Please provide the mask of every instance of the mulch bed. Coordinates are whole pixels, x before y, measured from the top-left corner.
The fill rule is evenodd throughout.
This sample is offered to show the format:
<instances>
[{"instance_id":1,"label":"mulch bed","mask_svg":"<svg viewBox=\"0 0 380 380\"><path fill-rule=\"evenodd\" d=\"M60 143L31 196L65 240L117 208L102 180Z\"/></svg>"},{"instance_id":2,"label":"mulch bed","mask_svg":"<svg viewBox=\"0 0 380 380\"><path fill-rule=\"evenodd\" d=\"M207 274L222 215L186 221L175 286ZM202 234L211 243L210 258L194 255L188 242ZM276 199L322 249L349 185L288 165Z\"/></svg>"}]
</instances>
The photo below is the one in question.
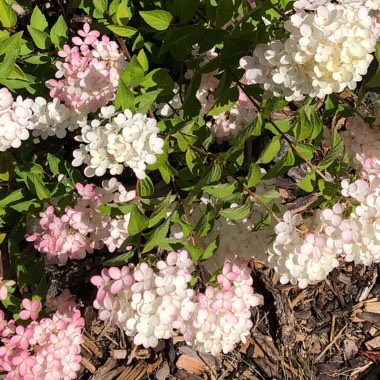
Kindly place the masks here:
<instances>
[{"instance_id":1,"label":"mulch bed","mask_svg":"<svg viewBox=\"0 0 380 380\"><path fill-rule=\"evenodd\" d=\"M184 343L181 335L169 341L163 341L153 350L134 345L121 329L97 320L97 311L91 306L97 289L88 282L91 276L99 272L104 256L96 253L82 261L72 262L63 267L52 266L48 268L51 286L49 290L53 293L57 291L56 284L69 287L79 300L86 323L84 332L83 357L83 371L78 378L96 380L131 380L158 379L201 380L232 379L246 380L266 379L305 379L310 380L349 379L376 380L380 374L380 367L375 363L380 362L380 287L377 264L367 267L345 264L331 273L327 280L303 290L294 285L279 285L277 274L252 260L251 265L254 270L254 284L256 291L264 296L264 305L252 310L254 326L247 342L228 354L215 358L209 354L199 353Z\"/></svg>"}]
</instances>

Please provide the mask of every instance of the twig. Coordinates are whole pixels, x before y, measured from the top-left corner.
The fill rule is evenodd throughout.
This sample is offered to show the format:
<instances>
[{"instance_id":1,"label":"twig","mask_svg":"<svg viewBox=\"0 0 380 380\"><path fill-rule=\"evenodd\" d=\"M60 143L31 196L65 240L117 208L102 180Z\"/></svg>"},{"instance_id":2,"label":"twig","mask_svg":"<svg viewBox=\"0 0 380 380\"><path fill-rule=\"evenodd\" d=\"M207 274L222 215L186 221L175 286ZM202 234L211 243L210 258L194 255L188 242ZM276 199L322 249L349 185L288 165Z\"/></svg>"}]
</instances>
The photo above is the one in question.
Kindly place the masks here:
<instances>
[{"instance_id":1,"label":"twig","mask_svg":"<svg viewBox=\"0 0 380 380\"><path fill-rule=\"evenodd\" d=\"M320 354L316 357L315 362L318 362L323 356L327 351L328 349L332 347L335 343L341 336L347 327L347 325L345 325L337 334L331 342L322 350Z\"/></svg>"}]
</instances>

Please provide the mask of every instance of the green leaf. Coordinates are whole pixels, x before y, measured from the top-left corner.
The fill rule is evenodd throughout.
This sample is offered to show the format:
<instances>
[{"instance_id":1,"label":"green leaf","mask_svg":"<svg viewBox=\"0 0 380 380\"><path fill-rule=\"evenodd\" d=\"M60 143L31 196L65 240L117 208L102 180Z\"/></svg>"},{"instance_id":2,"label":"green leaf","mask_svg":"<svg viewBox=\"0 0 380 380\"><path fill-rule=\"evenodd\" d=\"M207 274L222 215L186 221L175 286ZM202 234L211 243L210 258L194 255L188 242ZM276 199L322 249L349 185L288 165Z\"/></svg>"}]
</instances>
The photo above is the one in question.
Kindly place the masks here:
<instances>
[{"instance_id":1,"label":"green leaf","mask_svg":"<svg viewBox=\"0 0 380 380\"><path fill-rule=\"evenodd\" d=\"M135 249L132 250L107 260L104 263L103 261L103 265L108 266L122 266L128 264L131 259L133 258L135 251Z\"/></svg>"},{"instance_id":2,"label":"green leaf","mask_svg":"<svg viewBox=\"0 0 380 380\"><path fill-rule=\"evenodd\" d=\"M139 13L140 15L148 25L157 30L166 30L169 26L172 20L172 15L168 12L161 10L155 10L151 11L140 11Z\"/></svg>"},{"instance_id":3,"label":"green leaf","mask_svg":"<svg viewBox=\"0 0 380 380\"><path fill-rule=\"evenodd\" d=\"M134 95L133 93L123 81L120 77L119 81L115 99L115 107L124 110L129 108L133 105L134 101Z\"/></svg>"},{"instance_id":4,"label":"green leaf","mask_svg":"<svg viewBox=\"0 0 380 380\"><path fill-rule=\"evenodd\" d=\"M0 0L0 22L4 28L11 28L15 26L17 21L17 16L14 10L7 4L5 0Z\"/></svg>"},{"instance_id":5,"label":"green leaf","mask_svg":"<svg viewBox=\"0 0 380 380\"><path fill-rule=\"evenodd\" d=\"M151 196L154 192L154 186L152 180L148 177L150 176L146 176L146 178L142 180L139 180L138 185L139 183L139 187L140 195L143 197L147 197Z\"/></svg>"},{"instance_id":6,"label":"green leaf","mask_svg":"<svg viewBox=\"0 0 380 380\"><path fill-rule=\"evenodd\" d=\"M340 189L340 187L338 184L330 182L326 182L325 180L321 179L319 180L318 181L318 187L325 199L329 200L336 196L338 193Z\"/></svg>"},{"instance_id":7,"label":"green leaf","mask_svg":"<svg viewBox=\"0 0 380 380\"><path fill-rule=\"evenodd\" d=\"M314 188L316 181L316 173L313 171L312 171L306 175L301 181L297 183L298 187L299 187L303 190L310 193L311 192L315 189Z\"/></svg>"},{"instance_id":8,"label":"green leaf","mask_svg":"<svg viewBox=\"0 0 380 380\"><path fill-rule=\"evenodd\" d=\"M62 15L60 15L58 19L51 29L50 34L51 41L52 41L56 48L62 48L62 47L65 41L66 42L68 35L68 28L64 19Z\"/></svg>"},{"instance_id":9,"label":"green leaf","mask_svg":"<svg viewBox=\"0 0 380 380\"><path fill-rule=\"evenodd\" d=\"M118 24L122 25L126 25L132 17L133 15L129 7L128 8L125 4L121 3L120 5L119 3L116 13L116 20Z\"/></svg>"},{"instance_id":10,"label":"green leaf","mask_svg":"<svg viewBox=\"0 0 380 380\"><path fill-rule=\"evenodd\" d=\"M25 198L24 197L23 189L17 189L8 195L4 198L0 199L0 207L2 208L6 206L16 202Z\"/></svg>"},{"instance_id":11,"label":"green leaf","mask_svg":"<svg viewBox=\"0 0 380 380\"><path fill-rule=\"evenodd\" d=\"M230 183L225 183L227 184L220 184L212 186L205 186L201 189L207 193L220 199L224 199L227 198L233 194L236 189L236 184L234 183L228 184Z\"/></svg>"},{"instance_id":12,"label":"green leaf","mask_svg":"<svg viewBox=\"0 0 380 380\"><path fill-rule=\"evenodd\" d=\"M219 245L219 237L218 237L210 243L206 248L203 253L201 257L202 260L205 260L213 256L213 255L216 251Z\"/></svg>"},{"instance_id":13,"label":"green leaf","mask_svg":"<svg viewBox=\"0 0 380 380\"><path fill-rule=\"evenodd\" d=\"M207 209L206 210L199 221L198 222L195 228L195 230L197 234L197 236L202 237L206 236L212 229L214 225L214 221L215 217L214 213L210 205L207 205Z\"/></svg>"},{"instance_id":14,"label":"green leaf","mask_svg":"<svg viewBox=\"0 0 380 380\"><path fill-rule=\"evenodd\" d=\"M108 5L108 1L106 0L93 0L94 5L96 9L97 10L102 14L104 14L107 9Z\"/></svg>"},{"instance_id":15,"label":"green leaf","mask_svg":"<svg viewBox=\"0 0 380 380\"><path fill-rule=\"evenodd\" d=\"M168 0L167 3L167 8L171 13L180 18L181 23L186 23L190 21L196 13L200 0L174 0L170 2Z\"/></svg>"},{"instance_id":16,"label":"green leaf","mask_svg":"<svg viewBox=\"0 0 380 380\"><path fill-rule=\"evenodd\" d=\"M144 247L142 253L145 253L150 251L156 247L160 241L164 239L167 235L169 230L170 222L170 218L169 218L160 226L154 230Z\"/></svg>"},{"instance_id":17,"label":"green leaf","mask_svg":"<svg viewBox=\"0 0 380 380\"><path fill-rule=\"evenodd\" d=\"M144 70L142 66L140 64L138 60L137 56L133 56L130 62L124 71L122 72L121 76L121 80L128 86L134 87L140 85L141 82L144 76Z\"/></svg>"},{"instance_id":18,"label":"green leaf","mask_svg":"<svg viewBox=\"0 0 380 380\"><path fill-rule=\"evenodd\" d=\"M27 28L36 46L41 49L45 50L49 48L51 44L50 38L48 34L45 32L37 29L29 25L28 24Z\"/></svg>"},{"instance_id":19,"label":"green leaf","mask_svg":"<svg viewBox=\"0 0 380 380\"><path fill-rule=\"evenodd\" d=\"M30 191L37 195L40 200L50 199L50 192L45 185L43 181L42 176L43 170L41 166L37 164L26 164L22 166L15 169L16 174L20 177Z\"/></svg>"},{"instance_id":20,"label":"green leaf","mask_svg":"<svg viewBox=\"0 0 380 380\"><path fill-rule=\"evenodd\" d=\"M217 99L214 105L207 114L211 115L218 115L230 109L231 109L238 99L239 95L239 91L237 87L232 87L227 90L223 92L221 96Z\"/></svg>"},{"instance_id":21,"label":"green leaf","mask_svg":"<svg viewBox=\"0 0 380 380\"><path fill-rule=\"evenodd\" d=\"M111 30L113 33L119 36L124 37L130 38L136 34L137 33L137 29L134 28L129 26L108 25L107 25L107 28Z\"/></svg>"},{"instance_id":22,"label":"green leaf","mask_svg":"<svg viewBox=\"0 0 380 380\"><path fill-rule=\"evenodd\" d=\"M260 181L263 175L259 166L255 163L251 163L251 164L249 168L249 172L247 178L245 182L245 186L250 187L248 188L256 186Z\"/></svg>"},{"instance_id":23,"label":"green leaf","mask_svg":"<svg viewBox=\"0 0 380 380\"><path fill-rule=\"evenodd\" d=\"M141 49L138 54L137 57L138 61L143 69L145 74L149 69L149 63L146 55L143 49Z\"/></svg>"},{"instance_id":24,"label":"green leaf","mask_svg":"<svg viewBox=\"0 0 380 380\"><path fill-rule=\"evenodd\" d=\"M129 224L128 225L128 231L131 235L135 235L144 230L148 227L149 223L149 221L147 217L143 214L135 204L133 204L132 207Z\"/></svg>"},{"instance_id":25,"label":"green leaf","mask_svg":"<svg viewBox=\"0 0 380 380\"><path fill-rule=\"evenodd\" d=\"M281 175L285 173L293 166L295 162L295 158L293 152L289 149L286 154L278 161L276 163L264 176L263 178L266 179L270 179Z\"/></svg>"},{"instance_id":26,"label":"green leaf","mask_svg":"<svg viewBox=\"0 0 380 380\"><path fill-rule=\"evenodd\" d=\"M231 220L240 220L245 218L249 216L251 212L251 205L249 204L245 204L240 206L227 208L225 209L221 209L219 212L220 215Z\"/></svg>"},{"instance_id":27,"label":"green leaf","mask_svg":"<svg viewBox=\"0 0 380 380\"><path fill-rule=\"evenodd\" d=\"M281 147L281 142L279 136L275 136L271 141L266 147L257 162L259 165L260 163L265 164L269 163L272 161L279 151Z\"/></svg>"},{"instance_id":28,"label":"green leaf","mask_svg":"<svg viewBox=\"0 0 380 380\"><path fill-rule=\"evenodd\" d=\"M229 21L232 19L234 9L234 5L232 0L219 0L216 15L216 27L219 28L223 26Z\"/></svg>"},{"instance_id":29,"label":"green leaf","mask_svg":"<svg viewBox=\"0 0 380 380\"><path fill-rule=\"evenodd\" d=\"M30 24L32 27L41 31L46 31L44 30L48 27L48 23L46 19L46 18L39 8L40 7L36 6L33 11L32 16L31 14Z\"/></svg>"},{"instance_id":30,"label":"green leaf","mask_svg":"<svg viewBox=\"0 0 380 380\"><path fill-rule=\"evenodd\" d=\"M344 150L344 145L342 141L340 141L336 146L331 149L331 150L318 165L319 170L320 169L325 169L327 168L340 158L340 160L343 156Z\"/></svg>"}]
</instances>

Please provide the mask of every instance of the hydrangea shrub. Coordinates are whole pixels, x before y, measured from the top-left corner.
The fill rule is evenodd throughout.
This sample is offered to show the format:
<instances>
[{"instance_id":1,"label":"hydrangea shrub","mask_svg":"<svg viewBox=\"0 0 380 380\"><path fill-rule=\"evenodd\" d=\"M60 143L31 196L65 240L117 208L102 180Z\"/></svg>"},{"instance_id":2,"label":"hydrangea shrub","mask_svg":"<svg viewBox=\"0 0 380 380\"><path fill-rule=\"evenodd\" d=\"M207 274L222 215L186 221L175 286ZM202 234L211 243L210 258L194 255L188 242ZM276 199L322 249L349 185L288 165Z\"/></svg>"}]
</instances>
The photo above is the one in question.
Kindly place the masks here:
<instances>
[{"instance_id":1,"label":"hydrangea shrub","mask_svg":"<svg viewBox=\"0 0 380 380\"><path fill-rule=\"evenodd\" d=\"M100 320L122 328L131 344L155 348L160 340L179 335L197 350L217 355L229 353L249 337L254 326L250 312L264 302L253 286L257 268L278 272L278 286L290 283L302 289L325 280L332 271L349 263L367 266L380 261L380 111L378 90L380 86L380 0L221 1L187 0L144 2L74 0L64 11L58 7L0 0L0 203L1 249L6 251L7 267L0 280L0 370L6 373L6 379L74 379L79 377L84 324L79 301L94 305ZM97 288L96 299L80 300L74 285L57 297L48 296L49 280L47 265L61 272L74 260L82 260L90 270L83 286ZM313 202L301 203L309 195Z\"/></svg>"}]
</instances>

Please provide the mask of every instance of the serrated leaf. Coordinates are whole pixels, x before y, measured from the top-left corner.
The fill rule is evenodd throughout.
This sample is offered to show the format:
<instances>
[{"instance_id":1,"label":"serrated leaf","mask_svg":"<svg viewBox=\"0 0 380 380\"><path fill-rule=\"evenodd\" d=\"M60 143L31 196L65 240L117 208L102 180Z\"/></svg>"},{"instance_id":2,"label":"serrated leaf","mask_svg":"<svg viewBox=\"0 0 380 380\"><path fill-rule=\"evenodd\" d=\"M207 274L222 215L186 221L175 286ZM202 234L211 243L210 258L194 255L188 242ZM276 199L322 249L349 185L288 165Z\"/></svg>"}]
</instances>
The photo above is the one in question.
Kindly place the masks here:
<instances>
[{"instance_id":1,"label":"serrated leaf","mask_svg":"<svg viewBox=\"0 0 380 380\"><path fill-rule=\"evenodd\" d=\"M140 15L148 25L157 30L166 30L169 26L171 22L173 17L170 13L163 10L154 10L150 11L140 11L139 13Z\"/></svg>"},{"instance_id":2,"label":"serrated leaf","mask_svg":"<svg viewBox=\"0 0 380 380\"><path fill-rule=\"evenodd\" d=\"M225 183L227 184L220 184L213 186L205 186L201 189L207 193L220 199L223 199L228 197L233 194L236 189L236 185L234 183L230 184Z\"/></svg>"},{"instance_id":3,"label":"serrated leaf","mask_svg":"<svg viewBox=\"0 0 380 380\"><path fill-rule=\"evenodd\" d=\"M337 145L330 150L330 151L318 165L319 170L320 169L325 169L335 162L338 158L342 158L344 151L344 145L342 141L340 141Z\"/></svg>"},{"instance_id":4,"label":"serrated leaf","mask_svg":"<svg viewBox=\"0 0 380 380\"><path fill-rule=\"evenodd\" d=\"M130 38L136 34L137 33L137 29L134 28L129 26L108 25L107 25L107 28L111 30L113 33L119 36L124 37Z\"/></svg>"},{"instance_id":5,"label":"serrated leaf","mask_svg":"<svg viewBox=\"0 0 380 380\"><path fill-rule=\"evenodd\" d=\"M60 15L56 22L51 29L50 33L50 37L52 42L56 48L62 48L62 47L68 36L68 28L64 19L62 15Z\"/></svg>"},{"instance_id":6,"label":"serrated leaf","mask_svg":"<svg viewBox=\"0 0 380 380\"><path fill-rule=\"evenodd\" d=\"M204 251L201 257L202 260L206 260L213 256L213 255L216 251L219 245L219 236L209 244Z\"/></svg>"},{"instance_id":7,"label":"serrated leaf","mask_svg":"<svg viewBox=\"0 0 380 380\"><path fill-rule=\"evenodd\" d=\"M245 182L245 185L250 188L256 186L260 181L263 175L259 166L255 163L251 163L251 164L249 168L249 172L247 178Z\"/></svg>"},{"instance_id":8,"label":"serrated leaf","mask_svg":"<svg viewBox=\"0 0 380 380\"><path fill-rule=\"evenodd\" d=\"M107 9L108 5L108 1L106 0L93 0L94 5L97 11L101 13L99 14L104 14Z\"/></svg>"},{"instance_id":9,"label":"serrated leaf","mask_svg":"<svg viewBox=\"0 0 380 380\"><path fill-rule=\"evenodd\" d=\"M0 0L0 22L4 28L11 28L15 26L17 21L17 16L14 10L7 4L5 0Z\"/></svg>"},{"instance_id":10,"label":"serrated leaf","mask_svg":"<svg viewBox=\"0 0 380 380\"><path fill-rule=\"evenodd\" d=\"M271 141L265 148L263 152L260 156L257 162L258 164L262 163L265 164L269 163L275 158L281 147L281 142L279 137L275 136Z\"/></svg>"},{"instance_id":11,"label":"serrated leaf","mask_svg":"<svg viewBox=\"0 0 380 380\"><path fill-rule=\"evenodd\" d=\"M316 175L314 171L312 171L306 175L302 180L297 183L298 187L305 191L310 193L311 192L315 189L314 188L316 181Z\"/></svg>"},{"instance_id":12,"label":"serrated leaf","mask_svg":"<svg viewBox=\"0 0 380 380\"><path fill-rule=\"evenodd\" d=\"M51 44L49 35L45 32L37 29L29 25L28 24L27 28L36 46L41 49L45 50L49 48Z\"/></svg>"},{"instance_id":13,"label":"serrated leaf","mask_svg":"<svg viewBox=\"0 0 380 380\"><path fill-rule=\"evenodd\" d=\"M147 197L151 196L154 192L154 186L152 181L149 176L146 176L145 179L141 180L139 180L139 187L140 195L143 197Z\"/></svg>"},{"instance_id":14,"label":"serrated leaf","mask_svg":"<svg viewBox=\"0 0 380 380\"><path fill-rule=\"evenodd\" d=\"M121 75L121 80L128 86L134 87L140 85L141 82L144 76L144 70L140 64L137 58L137 56L133 56L133 57L128 65Z\"/></svg>"},{"instance_id":15,"label":"serrated leaf","mask_svg":"<svg viewBox=\"0 0 380 380\"><path fill-rule=\"evenodd\" d=\"M128 227L128 231L130 235L135 235L144 230L148 227L149 223L149 221L147 217L143 214L135 204L133 204L131 209L131 213L129 222Z\"/></svg>"},{"instance_id":16,"label":"serrated leaf","mask_svg":"<svg viewBox=\"0 0 380 380\"><path fill-rule=\"evenodd\" d=\"M40 7L36 6L33 11L31 16L30 23L30 24L32 27L41 31L45 31L48 26L48 22L47 22L46 18L39 8Z\"/></svg>"},{"instance_id":17,"label":"serrated leaf","mask_svg":"<svg viewBox=\"0 0 380 380\"><path fill-rule=\"evenodd\" d=\"M166 237L168 233L170 224L170 219L167 219L164 224L156 228L153 232L145 245L143 250L142 253L145 253L150 251L156 247L160 241Z\"/></svg>"},{"instance_id":18,"label":"serrated leaf","mask_svg":"<svg viewBox=\"0 0 380 380\"><path fill-rule=\"evenodd\" d=\"M251 212L251 205L249 204L245 204L236 207L232 207L225 209L221 209L219 212L220 215L231 220L240 220L245 218L249 216Z\"/></svg>"}]
</instances>

